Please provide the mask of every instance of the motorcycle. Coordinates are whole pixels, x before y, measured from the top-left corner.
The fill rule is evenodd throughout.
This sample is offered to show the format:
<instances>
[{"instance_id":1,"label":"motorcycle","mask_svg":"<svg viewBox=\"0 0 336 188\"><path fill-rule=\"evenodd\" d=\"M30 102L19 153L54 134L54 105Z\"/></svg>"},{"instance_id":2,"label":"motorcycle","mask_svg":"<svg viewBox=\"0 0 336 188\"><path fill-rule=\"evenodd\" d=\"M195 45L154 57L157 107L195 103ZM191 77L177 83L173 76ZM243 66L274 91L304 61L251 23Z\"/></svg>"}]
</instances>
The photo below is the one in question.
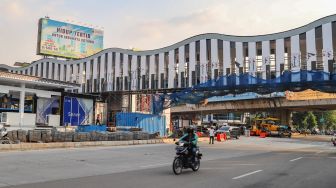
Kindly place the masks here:
<instances>
[{"instance_id":1,"label":"motorcycle","mask_svg":"<svg viewBox=\"0 0 336 188\"><path fill-rule=\"evenodd\" d=\"M331 141L335 147L336 145L336 135L334 135L331 139Z\"/></svg>"},{"instance_id":2,"label":"motorcycle","mask_svg":"<svg viewBox=\"0 0 336 188\"><path fill-rule=\"evenodd\" d=\"M176 142L176 146L177 145L175 149L176 151L176 155L173 162L173 166L172 164L174 174L178 175L181 174L183 169L187 169L190 168L194 171L198 171L200 167L200 160L202 156L202 155L200 152L199 147L196 148L196 155L194 159L193 160L193 156L190 152L189 154L190 148L191 143L181 142Z\"/></svg>"}]
</instances>

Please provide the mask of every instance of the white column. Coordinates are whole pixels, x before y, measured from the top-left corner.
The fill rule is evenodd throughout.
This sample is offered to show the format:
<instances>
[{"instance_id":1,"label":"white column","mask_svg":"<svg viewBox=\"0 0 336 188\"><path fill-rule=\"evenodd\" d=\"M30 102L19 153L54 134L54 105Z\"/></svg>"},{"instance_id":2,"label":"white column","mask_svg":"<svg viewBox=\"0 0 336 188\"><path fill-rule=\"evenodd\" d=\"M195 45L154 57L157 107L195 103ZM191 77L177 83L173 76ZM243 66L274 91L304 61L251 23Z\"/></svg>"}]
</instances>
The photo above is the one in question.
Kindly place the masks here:
<instances>
[{"instance_id":1,"label":"white column","mask_svg":"<svg viewBox=\"0 0 336 188\"><path fill-rule=\"evenodd\" d=\"M54 79L56 80L60 80L58 73L58 63L54 63L56 64L53 66L55 66L54 73Z\"/></svg>"},{"instance_id":2,"label":"white column","mask_svg":"<svg viewBox=\"0 0 336 188\"><path fill-rule=\"evenodd\" d=\"M270 65L270 42L268 41L262 41L262 79L266 79L266 65Z\"/></svg>"},{"instance_id":3,"label":"white column","mask_svg":"<svg viewBox=\"0 0 336 188\"><path fill-rule=\"evenodd\" d=\"M152 76L151 76L153 73L155 78L155 55L151 55L150 57L149 68L149 88L152 89Z\"/></svg>"},{"instance_id":4,"label":"white column","mask_svg":"<svg viewBox=\"0 0 336 188\"><path fill-rule=\"evenodd\" d=\"M89 80L91 77L91 68L90 70L91 64L91 60L88 60L86 63L86 77L85 81L86 85L86 91L84 92L87 92L88 90L87 88L91 89L88 91L91 92L92 88L92 85L90 88L88 84L90 84L90 83L86 81Z\"/></svg>"},{"instance_id":5,"label":"white column","mask_svg":"<svg viewBox=\"0 0 336 188\"><path fill-rule=\"evenodd\" d=\"M175 73L174 64L175 66L174 59L174 50L170 50L172 51L169 51L169 59L168 68L169 66L168 75L168 88L174 88L174 79Z\"/></svg>"},{"instance_id":6,"label":"white column","mask_svg":"<svg viewBox=\"0 0 336 188\"><path fill-rule=\"evenodd\" d=\"M250 42L248 43L249 65L249 74L253 76L256 76L257 65L256 62L256 42Z\"/></svg>"},{"instance_id":7,"label":"white column","mask_svg":"<svg viewBox=\"0 0 336 188\"><path fill-rule=\"evenodd\" d=\"M71 72L70 64L66 64L66 80L67 82L72 81L72 75L70 74Z\"/></svg>"},{"instance_id":8,"label":"white column","mask_svg":"<svg viewBox=\"0 0 336 188\"><path fill-rule=\"evenodd\" d=\"M216 39L211 39L211 63L210 61L211 65L211 79L214 79L215 77L214 73L215 73L214 69L218 69L219 65L218 52L218 40Z\"/></svg>"},{"instance_id":9,"label":"white column","mask_svg":"<svg viewBox=\"0 0 336 188\"><path fill-rule=\"evenodd\" d=\"M78 69L77 64L73 63L72 62L73 69L73 73L71 81L72 82L76 81L77 84L78 82L78 76L77 78L78 74L78 70L76 69Z\"/></svg>"},{"instance_id":10,"label":"white column","mask_svg":"<svg viewBox=\"0 0 336 188\"><path fill-rule=\"evenodd\" d=\"M195 42L193 42L189 44L189 87L193 86L192 85L192 71L195 71L196 62L195 49L196 51L195 46ZM196 74L195 75L196 77Z\"/></svg>"},{"instance_id":11,"label":"white column","mask_svg":"<svg viewBox=\"0 0 336 188\"><path fill-rule=\"evenodd\" d=\"M104 52L101 56L101 60L100 67L96 67L99 69L100 69L99 85L99 91L102 91L103 87L102 89L102 85L106 83L107 81L105 77L105 72L108 70L105 70L105 54ZM104 81L105 83L100 82L102 81L102 78L104 78Z\"/></svg>"},{"instance_id":12,"label":"white column","mask_svg":"<svg viewBox=\"0 0 336 188\"><path fill-rule=\"evenodd\" d=\"M202 40L200 40L200 76L201 76L200 80L202 80L199 82L203 83L206 82L208 78L207 77L207 65L206 48L206 40L204 39Z\"/></svg>"},{"instance_id":13,"label":"white column","mask_svg":"<svg viewBox=\"0 0 336 188\"><path fill-rule=\"evenodd\" d=\"M284 39L277 39L276 42L276 77L282 76L281 75L282 73L280 71L280 65L283 64L284 64L284 55L285 51L284 50Z\"/></svg>"},{"instance_id":14,"label":"white column","mask_svg":"<svg viewBox=\"0 0 336 188\"><path fill-rule=\"evenodd\" d=\"M112 75L113 70L112 69L112 52L109 52L108 55L107 70L106 69L107 73L107 78L105 78L107 82L107 91L112 91L112 82L114 75Z\"/></svg>"},{"instance_id":15,"label":"white column","mask_svg":"<svg viewBox=\"0 0 336 188\"><path fill-rule=\"evenodd\" d=\"M228 41L223 41L223 58L224 56L223 61L223 75L226 75L227 74L226 70L227 68L231 68L231 59L230 46L230 42Z\"/></svg>"},{"instance_id":16,"label":"white column","mask_svg":"<svg viewBox=\"0 0 336 188\"><path fill-rule=\"evenodd\" d=\"M141 57L141 71L140 69L141 74L140 89L143 89L144 85L143 87L143 82L146 82L143 80L143 76L146 76L146 67L145 69L146 65L146 56L144 55L142 56Z\"/></svg>"},{"instance_id":17,"label":"white column","mask_svg":"<svg viewBox=\"0 0 336 188\"><path fill-rule=\"evenodd\" d=\"M227 72L227 68L231 68L231 60L230 41L223 41L223 58L224 56L223 61L223 75L226 76L226 75L230 73L231 75L232 73L230 69L230 72ZM227 79L224 79L223 81L223 85L227 85ZM227 77L225 77L223 77L225 78Z\"/></svg>"},{"instance_id":18,"label":"white column","mask_svg":"<svg viewBox=\"0 0 336 188\"><path fill-rule=\"evenodd\" d=\"M136 90L137 88L138 79L137 62L137 57L136 55L132 55L131 68L131 90Z\"/></svg>"},{"instance_id":19,"label":"white column","mask_svg":"<svg viewBox=\"0 0 336 188\"><path fill-rule=\"evenodd\" d=\"M21 84L20 99L20 105L19 109L20 115L20 129L23 125L24 115L24 109L25 93L25 84Z\"/></svg>"},{"instance_id":20,"label":"white column","mask_svg":"<svg viewBox=\"0 0 336 188\"><path fill-rule=\"evenodd\" d=\"M300 55L300 50L299 35L296 35L291 37L291 71L295 72L300 70Z\"/></svg>"},{"instance_id":21,"label":"white column","mask_svg":"<svg viewBox=\"0 0 336 188\"><path fill-rule=\"evenodd\" d=\"M236 69L236 75L239 76L240 74L240 73L239 69L244 66L243 62L244 64L243 51L243 47L242 42L236 42L235 46L236 54L236 63L237 61L238 65L239 66L235 65ZM239 85L240 83L239 77L237 77L236 80L236 84Z\"/></svg>"},{"instance_id":22,"label":"white column","mask_svg":"<svg viewBox=\"0 0 336 188\"><path fill-rule=\"evenodd\" d=\"M181 88L181 84L182 80L181 75L182 72L185 72L184 63L185 65L185 53L184 49L185 51L184 45L182 46L180 46L178 50L179 50L179 55L178 60L179 58L178 75L178 87Z\"/></svg>"},{"instance_id":23,"label":"white column","mask_svg":"<svg viewBox=\"0 0 336 188\"><path fill-rule=\"evenodd\" d=\"M61 64L60 68L61 66L60 73L60 79L58 80L62 81L66 81L64 79L64 64Z\"/></svg>"},{"instance_id":24,"label":"white column","mask_svg":"<svg viewBox=\"0 0 336 188\"><path fill-rule=\"evenodd\" d=\"M27 69L27 75L31 75L30 69L31 70L30 68L32 67L28 66Z\"/></svg>"},{"instance_id":25,"label":"white column","mask_svg":"<svg viewBox=\"0 0 336 188\"><path fill-rule=\"evenodd\" d=\"M120 58L120 53L115 53L115 81L114 85L115 83L115 88L117 88L117 77L120 77L121 73Z\"/></svg>"},{"instance_id":26,"label":"white column","mask_svg":"<svg viewBox=\"0 0 336 188\"><path fill-rule=\"evenodd\" d=\"M83 83L83 63L85 62L81 62L80 64L79 62L79 76L78 74L79 80L79 84L81 85L79 91L80 92L85 93L83 92L82 91L82 84L86 82L84 81Z\"/></svg>"},{"instance_id":27,"label":"white column","mask_svg":"<svg viewBox=\"0 0 336 188\"><path fill-rule=\"evenodd\" d=\"M243 62L244 64L243 57L243 47L242 42L236 42L236 61L238 62L239 66L237 67L238 69L236 72L237 75L241 74L239 72L239 68L243 67Z\"/></svg>"},{"instance_id":28,"label":"white column","mask_svg":"<svg viewBox=\"0 0 336 188\"><path fill-rule=\"evenodd\" d=\"M161 78L161 74L164 74L165 70L164 69L164 53L160 53L159 56L159 66L158 70L159 68L158 83L159 81L158 86L158 88L162 89L161 88L161 81L162 83Z\"/></svg>"},{"instance_id":29,"label":"white column","mask_svg":"<svg viewBox=\"0 0 336 188\"><path fill-rule=\"evenodd\" d=\"M308 71L312 70L311 62L314 61L316 61L316 46L315 33L315 29L313 29L307 32L306 33L306 44L307 54L300 54L302 55L306 55L307 61L307 69ZM308 80L312 80L310 79L308 78Z\"/></svg>"},{"instance_id":30,"label":"white column","mask_svg":"<svg viewBox=\"0 0 336 188\"><path fill-rule=\"evenodd\" d=\"M43 71L42 69L43 73L43 78L47 78L47 71L46 66L47 68L47 62L43 62ZM49 62L49 64L50 64L50 63Z\"/></svg>"},{"instance_id":31,"label":"white column","mask_svg":"<svg viewBox=\"0 0 336 188\"><path fill-rule=\"evenodd\" d=\"M123 81L123 89L126 90L125 85L126 84L127 84L129 88L129 83L128 83L130 80L129 74L128 63L128 54L124 54L123 63L123 78L124 76ZM127 83L124 82L126 82L125 78L127 75L128 79Z\"/></svg>"},{"instance_id":32,"label":"white column","mask_svg":"<svg viewBox=\"0 0 336 188\"><path fill-rule=\"evenodd\" d=\"M324 72L329 72L333 70L329 70L328 64L328 60L332 60L333 58L333 53L332 36L332 28L331 23L327 23L322 25L322 30L323 48L323 52L322 50L323 58L323 62Z\"/></svg>"},{"instance_id":33,"label":"white column","mask_svg":"<svg viewBox=\"0 0 336 188\"><path fill-rule=\"evenodd\" d=\"M53 72L52 68L53 64L55 63L50 61L49 64L49 69L47 70L48 72L48 78L51 79L55 79L53 78L52 77L52 70ZM28 70L29 72L29 69ZM55 72L54 73L55 75Z\"/></svg>"},{"instance_id":34,"label":"white column","mask_svg":"<svg viewBox=\"0 0 336 188\"><path fill-rule=\"evenodd\" d=\"M97 88L94 82L95 79L97 79L97 63L98 65L97 61L98 62L97 60L99 59L95 58L93 59L93 63L92 78L91 82L92 86L91 88L93 93L94 92L95 92L94 88L96 88L97 91Z\"/></svg>"},{"instance_id":35,"label":"white column","mask_svg":"<svg viewBox=\"0 0 336 188\"><path fill-rule=\"evenodd\" d=\"M36 65L33 65L32 77L33 76L35 76L36 70Z\"/></svg>"}]
</instances>

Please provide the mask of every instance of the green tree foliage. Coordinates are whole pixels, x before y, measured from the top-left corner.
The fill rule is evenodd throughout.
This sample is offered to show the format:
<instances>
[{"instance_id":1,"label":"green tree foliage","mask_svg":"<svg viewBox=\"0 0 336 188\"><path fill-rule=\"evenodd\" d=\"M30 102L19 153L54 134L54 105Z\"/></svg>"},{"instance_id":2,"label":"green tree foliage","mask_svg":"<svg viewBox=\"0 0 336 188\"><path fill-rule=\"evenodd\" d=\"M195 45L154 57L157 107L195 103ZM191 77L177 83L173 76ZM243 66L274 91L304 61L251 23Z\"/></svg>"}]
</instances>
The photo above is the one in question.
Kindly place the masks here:
<instances>
[{"instance_id":1,"label":"green tree foliage","mask_svg":"<svg viewBox=\"0 0 336 188\"><path fill-rule=\"evenodd\" d=\"M307 127L306 122L304 122L306 115L307 117L307 112L295 112L292 114L292 118L293 124L296 128L301 129L306 129Z\"/></svg>"},{"instance_id":2,"label":"green tree foliage","mask_svg":"<svg viewBox=\"0 0 336 188\"><path fill-rule=\"evenodd\" d=\"M335 129L336 125L336 111L327 111L323 112L316 112L314 113L318 122L318 126L320 130L328 130ZM323 119L325 121L320 121Z\"/></svg>"},{"instance_id":3,"label":"green tree foliage","mask_svg":"<svg viewBox=\"0 0 336 188\"><path fill-rule=\"evenodd\" d=\"M293 120L293 124L296 128L303 129L312 129L317 127L321 130L335 130L336 128L336 111L319 111L315 112L297 112L293 113L292 120Z\"/></svg>"},{"instance_id":4,"label":"green tree foliage","mask_svg":"<svg viewBox=\"0 0 336 188\"><path fill-rule=\"evenodd\" d=\"M305 117L304 121L306 125L306 128L310 130L311 130L317 127L317 124L316 117L312 112L308 112L306 117Z\"/></svg>"}]
</instances>

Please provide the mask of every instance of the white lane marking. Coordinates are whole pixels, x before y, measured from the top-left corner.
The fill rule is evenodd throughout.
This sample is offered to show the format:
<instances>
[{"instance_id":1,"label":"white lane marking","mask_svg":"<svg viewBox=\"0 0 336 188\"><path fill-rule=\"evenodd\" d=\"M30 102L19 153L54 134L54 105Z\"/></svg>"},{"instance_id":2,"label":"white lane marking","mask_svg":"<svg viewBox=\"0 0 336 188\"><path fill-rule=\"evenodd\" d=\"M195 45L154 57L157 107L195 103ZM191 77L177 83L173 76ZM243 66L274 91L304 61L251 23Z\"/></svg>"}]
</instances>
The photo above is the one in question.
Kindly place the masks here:
<instances>
[{"instance_id":1,"label":"white lane marking","mask_svg":"<svg viewBox=\"0 0 336 188\"><path fill-rule=\"evenodd\" d=\"M254 166L259 164L231 164L231 165L244 166Z\"/></svg>"},{"instance_id":2,"label":"white lane marking","mask_svg":"<svg viewBox=\"0 0 336 188\"><path fill-rule=\"evenodd\" d=\"M336 157L327 157L331 159L336 159Z\"/></svg>"},{"instance_id":3,"label":"white lane marking","mask_svg":"<svg viewBox=\"0 0 336 188\"><path fill-rule=\"evenodd\" d=\"M159 164L154 164L139 166L142 168L152 167L156 167L168 165L171 163L161 163Z\"/></svg>"},{"instance_id":4,"label":"white lane marking","mask_svg":"<svg viewBox=\"0 0 336 188\"><path fill-rule=\"evenodd\" d=\"M232 178L233 179L235 180L238 179L251 175L262 171L264 170L256 170L258 171L254 171L249 173L243 174L243 175Z\"/></svg>"},{"instance_id":5,"label":"white lane marking","mask_svg":"<svg viewBox=\"0 0 336 188\"><path fill-rule=\"evenodd\" d=\"M319 151L317 152L315 153L317 154L319 154L325 151Z\"/></svg>"},{"instance_id":6,"label":"white lane marking","mask_svg":"<svg viewBox=\"0 0 336 188\"><path fill-rule=\"evenodd\" d=\"M300 157L296 158L289 161L291 162L302 159L304 157Z\"/></svg>"}]
</instances>

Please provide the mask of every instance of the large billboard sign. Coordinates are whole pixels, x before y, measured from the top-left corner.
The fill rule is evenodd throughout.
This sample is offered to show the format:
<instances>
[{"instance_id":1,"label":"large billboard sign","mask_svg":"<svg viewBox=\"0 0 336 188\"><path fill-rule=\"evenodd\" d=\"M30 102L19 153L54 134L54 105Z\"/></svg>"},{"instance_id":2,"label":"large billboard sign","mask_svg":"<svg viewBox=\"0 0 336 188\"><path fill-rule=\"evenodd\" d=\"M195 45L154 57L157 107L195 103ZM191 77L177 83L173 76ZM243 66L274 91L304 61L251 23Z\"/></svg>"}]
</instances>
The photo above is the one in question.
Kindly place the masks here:
<instances>
[{"instance_id":1,"label":"large billboard sign","mask_svg":"<svg viewBox=\"0 0 336 188\"><path fill-rule=\"evenodd\" d=\"M58 21L47 18L41 18L39 21L39 29L38 38L37 55L46 55L62 57L75 59L84 58L103 50L103 32L102 30L86 27Z\"/></svg>"}]
</instances>

